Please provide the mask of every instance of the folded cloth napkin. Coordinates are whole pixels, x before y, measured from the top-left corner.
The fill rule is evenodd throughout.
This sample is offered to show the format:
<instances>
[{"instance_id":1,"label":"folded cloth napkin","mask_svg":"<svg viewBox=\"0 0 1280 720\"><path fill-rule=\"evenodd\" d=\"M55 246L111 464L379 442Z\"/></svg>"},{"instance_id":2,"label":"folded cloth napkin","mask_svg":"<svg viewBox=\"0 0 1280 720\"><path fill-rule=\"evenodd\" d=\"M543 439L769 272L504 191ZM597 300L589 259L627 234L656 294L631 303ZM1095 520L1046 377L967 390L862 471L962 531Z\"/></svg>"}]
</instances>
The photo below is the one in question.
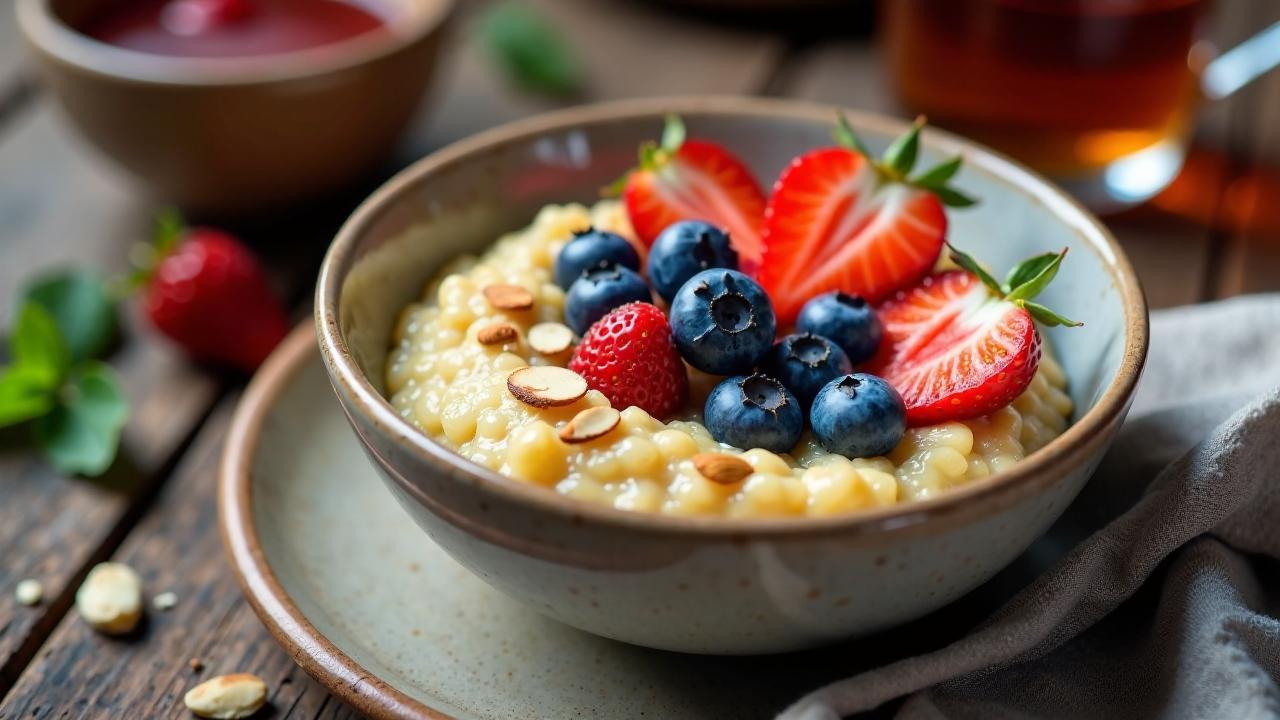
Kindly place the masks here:
<instances>
[{"instance_id":1,"label":"folded cloth napkin","mask_svg":"<svg viewBox=\"0 0 1280 720\"><path fill-rule=\"evenodd\" d=\"M881 706L903 696L896 718L1220 718L1228 720L1280 717L1280 423L1280 295L1250 297L1153 313L1149 359L1130 417L1098 471L1059 525L1090 528L1075 547L969 634L939 650L891 663L832 683L805 696L780 714L783 720L830 720Z\"/></svg>"}]
</instances>

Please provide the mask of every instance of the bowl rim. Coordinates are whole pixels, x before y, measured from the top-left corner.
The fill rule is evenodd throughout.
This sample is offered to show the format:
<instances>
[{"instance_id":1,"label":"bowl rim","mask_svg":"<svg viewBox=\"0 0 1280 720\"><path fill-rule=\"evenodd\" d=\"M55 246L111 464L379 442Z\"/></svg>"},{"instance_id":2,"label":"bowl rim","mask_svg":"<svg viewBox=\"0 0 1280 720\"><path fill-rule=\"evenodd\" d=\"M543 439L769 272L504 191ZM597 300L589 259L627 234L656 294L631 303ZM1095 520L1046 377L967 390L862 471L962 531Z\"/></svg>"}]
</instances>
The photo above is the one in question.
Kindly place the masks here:
<instances>
[{"instance_id":1,"label":"bowl rim","mask_svg":"<svg viewBox=\"0 0 1280 720\"><path fill-rule=\"evenodd\" d=\"M657 120L667 113L780 119L830 123L837 109L844 112L853 126L896 136L909 126L902 120L832 105L780 99L714 95L657 97L606 102L560 110L502 125L453 143L411 164L370 195L344 223L324 257L317 283L315 313L317 335L326 368L339 396L345 387L352 411L358 412L377 431L424 462L450 474L469 476L484 492L579 523L591 521L632 530L729 538L882 532L925 523L1049 475L1060 477L1068 468L1062 464L1088 446L1126 413L1145 361L1149 334L1147 306L1137 275L1115 237L1092 213L1052 183L1011 159L971 141L932 127L921 136L923 144L946 154L964 154L966 164L979 167L1045 207L1080 236L1084 244L1101 259L1119 293L1124 313L1124 346L1117 372L1094 405L1056 438L1006 471L950 490L932 498L832 516L734 518L719 516L689 517L621 510L564 496L546 488L519 481L473 463L435 441L401 417L359 369L343 337L338 320L338 303L345 274L352 267L361 232L391 208L399 194L434 172L463 161L474 152L571 128L651 116ZM408 480L396 478L416 497L423 491Z\"/></svg>"},{"instance_id":2,"label":"bowl rim","mask_svg":"<svg viewBox=\"0 0 1280 720\"><path fill-rule=\"evenodd\" d=\"M33 48L81 72L98 77L143 84L177 87L188 86L211 87L258 85L314 77L355 67L392 55L435 33L453 15L457 0L420 0L399 2L406 10L402 18L377 13L384 23L382 28L339 41L309 48L270 54L236 57L195 58L164 55L127 49L94 39L67 24L53 10L54 0L16 0L16 16L22 33Z\"/></svg>"}]
</instances>

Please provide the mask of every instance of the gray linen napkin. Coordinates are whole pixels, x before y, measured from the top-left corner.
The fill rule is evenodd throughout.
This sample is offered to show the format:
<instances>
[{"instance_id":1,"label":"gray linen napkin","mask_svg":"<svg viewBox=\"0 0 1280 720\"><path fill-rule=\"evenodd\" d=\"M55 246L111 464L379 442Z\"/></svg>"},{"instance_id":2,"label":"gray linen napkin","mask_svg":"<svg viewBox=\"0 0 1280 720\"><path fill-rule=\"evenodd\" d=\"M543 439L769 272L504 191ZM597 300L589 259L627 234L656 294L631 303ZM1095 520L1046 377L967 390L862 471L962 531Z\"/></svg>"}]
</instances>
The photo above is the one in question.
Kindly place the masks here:
<instances>
[{"instance_id":1,"label":"gray linen napkin","mask_svg":"<svg viewBox=\"0 0 1280 720\"><path fill-rule=\"evenodd\" d=\"M783 720L829 720L873 708L905 695L896 718L1222 718L1228 720L1280 717L1280 471L1280 295L1256 296L1154 313L1148 365L1128 421L1096 475L1054 531L1080 542L970 634L941 649L892 663L825 686L800 699L779 716Z\"/></svg>"}]
</instances>

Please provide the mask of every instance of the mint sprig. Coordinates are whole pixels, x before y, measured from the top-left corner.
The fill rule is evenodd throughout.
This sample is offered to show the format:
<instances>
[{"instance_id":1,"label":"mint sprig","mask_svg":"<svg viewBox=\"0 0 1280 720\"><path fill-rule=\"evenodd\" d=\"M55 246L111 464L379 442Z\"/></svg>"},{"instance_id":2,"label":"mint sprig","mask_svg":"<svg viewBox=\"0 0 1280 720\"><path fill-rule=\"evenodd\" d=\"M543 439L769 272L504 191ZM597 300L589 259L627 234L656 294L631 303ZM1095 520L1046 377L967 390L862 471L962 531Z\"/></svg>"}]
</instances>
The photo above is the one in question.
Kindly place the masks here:
<instances>
[{"instance_id":1,"label":"mint sprig","mask_svg":"<svg viewBox=\"0 0 1280 720\"><path fill-rule=\"evenodd\" d=\"M1028 258L1012 268L1003 283L995 279L977 260L948 243L951 259L960 267L974 274L995 295L1026 309L1034 319L1048 326L1080 327L1083 323L1072 320L1032 300L1044 290L1055 277L1069 249L1065 247L1058 253L1045 253Z\"/></svg>"},{"instance_id":2,"label":"mint sprig","mask_svg":"<svg viewBox=\"0 0 1280 720\"><path fill-rule=\"evenodd\" d=\"M561 33L553 23L532 7L520 2L506 2L493 6L479 21L479 38L503 70L518 87L531 92L560 97L572 95L580 90L583 83L583 74L579 60Z\"/></svg>"},{"instance_id":3,"label":"mint sprig","mask_svg":"<svg viewBox=\"0 0 1280 720\"><path fill-rule=\"evenodd\" d=\"M924 116L917 117L908 131L893 141L880 158L875 157L853 129L843 113L837 113L837 122L833 132L833 137L838 146L855 151L864 157L876 173L881 184L900 183L933 193L948 207L963 208L976 204L977 200L948 184L958 171L963 161L962 156L955 156L917 175L912 176L919 154L919 133L926 123Z\"/></svg>"},{"instance_id":4,"label":"mint sprig","mask_svg":"<svg viewBox=\"0 0 1280 720\"><path fill-rule=\"evenodd\" d=\"M0 369L0 427L30 424L35 442L60 472L99 475L107 469L116 455L121 431L128 414L128 402L112 369L94 358L107 350L116 334L116 307L103 279L94 273L63 271L39 277L29 284L23 294L8 336L10 364Z\"/></svg>"}]
</instances>

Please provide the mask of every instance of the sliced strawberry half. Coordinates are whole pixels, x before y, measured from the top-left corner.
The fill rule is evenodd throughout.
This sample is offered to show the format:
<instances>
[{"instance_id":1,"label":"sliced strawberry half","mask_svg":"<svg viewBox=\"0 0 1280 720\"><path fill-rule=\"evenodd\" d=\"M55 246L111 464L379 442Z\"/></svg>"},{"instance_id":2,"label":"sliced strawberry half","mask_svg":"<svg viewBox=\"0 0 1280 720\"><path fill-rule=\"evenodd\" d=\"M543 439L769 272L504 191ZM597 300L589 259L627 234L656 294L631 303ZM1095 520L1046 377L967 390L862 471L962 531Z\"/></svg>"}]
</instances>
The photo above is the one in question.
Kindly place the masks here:
<instances>
[{"instance_id":1,"label":"sliced strawberry half","mask_svg":"<svg viewBox=\"0 0 1280 720\"><path fill-rule=\"evenodd\" d=\"M690 219L706 221L726 230L745 267L754 268L761 258L760 232L765 204L764 194L759 184L743 162L722 146L708 141L686 139L682 121L677 116L668 116L661 143L648 142L641 146L639 166L627 174L614 189L620 191L637 237L647 246L651 246L659 233L674 222Z\"/></svg>"},{"instance_id":2,"label":"sliced strawberry half","mask_svg":"<svg viewBox=\"0 0 1280 720\"><path fill-rule=\"evenodd\" d=\"M881 160L872 157L841 115L835 134L839 147L818 149L795 159L777 180L765 210L762 240L765 249L758 277L770 295L782 323L790 322L805 302L818 294L835 290L877 301L919 280L932 269L944 245L948 225L943 205L962 207L975 202L945 184L960 168L959 156L913 178L909 176L915 164L923 119L889 147Z\"/></svg>"},{"instance_id":3,"label":"sliced strawberry half","mask_svg":"<svg viewBox=\"0 0 1280 720\"><path fill-rule=\"evenodd\" d=\"M886 339L870 370L888 380L905 399L908 425L920 426L981 416L1008 405L1026 389L1036 372L1041 356L1041 339L1034 321L1055 325L1079 325L1030 300L1054 278L1065 252L1040 255L1015 267L1003 284L994 280L968 256L953 250L955 261L966 269L928 276L913 288L900 292L878 308Z\"/></svg>"}]
</instances>

